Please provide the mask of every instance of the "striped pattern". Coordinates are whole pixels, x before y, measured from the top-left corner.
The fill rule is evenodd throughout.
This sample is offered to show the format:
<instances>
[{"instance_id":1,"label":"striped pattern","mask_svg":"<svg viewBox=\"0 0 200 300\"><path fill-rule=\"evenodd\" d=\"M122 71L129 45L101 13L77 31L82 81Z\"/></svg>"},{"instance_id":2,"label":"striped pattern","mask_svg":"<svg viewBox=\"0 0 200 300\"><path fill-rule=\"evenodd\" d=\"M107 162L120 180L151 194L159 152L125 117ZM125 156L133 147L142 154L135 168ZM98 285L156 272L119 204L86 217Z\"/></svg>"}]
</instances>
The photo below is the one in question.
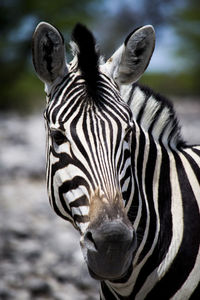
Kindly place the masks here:
<instances>
[{"instance_id":1,"label":"striped pattern","mask_svg":"<svg viewBox=\"0 0 200 300\"><path fill-rule=\"evenodd\" d=\"M71 71L56 88L53 93L47 97L51 99L45 113L46 125L49 135L48 134L47 182L49 193L50 202L54 210L62 217L72 222L74 226L83 232L88 225L89 219L88 215L90 199L94 196L98 189L104 194L106 199L114 199L116 196L116 192L121 191L123 198L130 200L132 195L130 152L130 147L128 138L132 124L130 123L131 117L131 112L125 103L121 101L119 94L113 84L106 76L102 75L98 83L98 90L99 98L96 102L86 94L85 85L82 76ZM54 139L54 132L59 132L65 136L65 141L61 145L57 145ZM129 196L127 199L127 192Z\"/></svg>"},{"instance_id":2,"label":"striped pattern","mask_svg":"<svg viewBox=\"0 0 200 300\"><path fill-rule=\"evenodd\" d=\"M56 213L73 224L80 231L83 252L87 236L87 250L92 245L98 254L92 262L90 270L100 256L98 269L101 265L101 254L99 249L103 249L103 257L109 250L117 248L96 247L90 230L93 225L99 226L107 224L111 219L122 222L125 216L132 222L137 239L137 248L131 255L132 262L123 278L113 281L101 281L101 300L124 299L138 300L149 299L176 300L199 299L200 291L200 178L200 146L189 146L182 140L179 126L172 106L166 99L139 85L130 83L137 81L147 67L155 46L155 33L152 26L144 26L133 31L127 38L124 43L105 64L95 49L95 40L91 32L81 24L76 25L73 32L73 44L74 58L70 64L66 65L64 40L60 32L50 24L41 22L36 28L33 38L33 62L39 78L44 81L47 94L47 107L45 113L47 136L47 183L50 202ZM114 278L105 276L100 278Z\"/></svg>"},{"instance_id":3,"label":"striped pattern","mask_svg":"<svg viewBox=\"0 0 200 300\"><path fill-rule=\"evenodd\" d=\"M200 236L200 146L189 147L181 140L179 127L171 105L148 89L134 85L125 88L121 92L132 111L135 124L135 136L132 143L132 150L135 190L128 214L136 231L138 238L138 247L133 262L131 271L126 279L115 283L108 282L102 284L101 299L108 299L194 299L199 294L200 270L200 250L199 246Z\"/></svg>"},{"instance_id":4,"label":"striped pattern","mask_svg":"<svg viewBox=\"0 0 200 300\"><path fill-rule=\"evenodd\" d=\"M75 73L73 65L73 71L68 74L49 97L51 99L45 113L49 135L48 144L48 162L47 169L48 187L51 205L60 216L70 221L80 232L84 232L89 223L89 210L90 200L95 193L98 186L104 194L106 199L112 199L115 195L117 189L121 191L125 202L127 213L137 233L138 245L129 274L119 282L102 282L101 287L101 299L188 299L194 290L194 298L197 293L200 276L199 230L200 168L200 146L189 147L182 141L176 117L170 104L150 90L136 85L128 86L121 91L122 96L132 110L132 116L128 107L121 99L113 83L106 76L101 75L98 85L100 98L96 102L89 98L86 93L83 78ZM53 131L65 133L66 141L59 146L53 141L52 135ZM129 139L131 127L133 129L132 146ZM130 146L132 150L130 158Z\"/></svg>"}]
</instances>

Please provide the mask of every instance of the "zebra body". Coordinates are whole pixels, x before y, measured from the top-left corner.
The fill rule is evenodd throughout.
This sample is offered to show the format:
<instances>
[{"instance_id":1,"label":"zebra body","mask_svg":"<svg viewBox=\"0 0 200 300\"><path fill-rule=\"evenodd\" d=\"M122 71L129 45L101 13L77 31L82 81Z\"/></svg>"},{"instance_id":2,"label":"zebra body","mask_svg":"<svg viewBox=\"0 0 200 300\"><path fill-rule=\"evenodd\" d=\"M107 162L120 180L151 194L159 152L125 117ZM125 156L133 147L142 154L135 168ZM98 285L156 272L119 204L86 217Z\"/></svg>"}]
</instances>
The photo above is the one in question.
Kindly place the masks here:
<instances>
[{"instance_id":1,"label":"zebra body","mask_svg":"<svg viewBox=\"0 0 200 300\"><path fill-rule=\"evenodd\" d=\"M182 140L179 126L171 104L164 98L150 90L135 83L146 69L153 51L155 40L154 31L151 26L145 26L136 30L128 36L124 43L107 62L100 61L92 34L83 25L77 25L73 33L73 44L74 58L71 63L66 64L63 38L57 30L49 24L42 22L37 26L33 39L33 59L36 72L45 85L47 96L47 107L44 114L46 122L47 136L47 182L50 204L58 215L71 222L81 235L81 248L91 276L101 281L100 299L197 299L199 291L200 271L200 252L199 248L200 234L200 146L189 146Z\"/></svg>"},{"instance_id":2,"label":"zebra body","mask_svg":"<svg viewBox=\"0 0 200 300\"><path fill-rule=\"evenodd\" d=\"M126 87L121 95L127 95L128 103L133 113L133 118L136 129L136 135L132 143L133 166L135 166L135 193L128 209L128 215L138 236L143 235L138 247L133 262L134 269L126 282L121 284L106 283L108 286L116 292L116 299L124 299L118 295L121 295L128 299L188 299L195 289L193 299L198 299L200 275L200 250L199 246L200 226L199 222L200 200L200 146L188 146L181 138L180 129L171 106L162 96L154 94L150 89L135 85ZM164 203L162 199L168 199L168 201Z\"/></svg>"}]
</instances>

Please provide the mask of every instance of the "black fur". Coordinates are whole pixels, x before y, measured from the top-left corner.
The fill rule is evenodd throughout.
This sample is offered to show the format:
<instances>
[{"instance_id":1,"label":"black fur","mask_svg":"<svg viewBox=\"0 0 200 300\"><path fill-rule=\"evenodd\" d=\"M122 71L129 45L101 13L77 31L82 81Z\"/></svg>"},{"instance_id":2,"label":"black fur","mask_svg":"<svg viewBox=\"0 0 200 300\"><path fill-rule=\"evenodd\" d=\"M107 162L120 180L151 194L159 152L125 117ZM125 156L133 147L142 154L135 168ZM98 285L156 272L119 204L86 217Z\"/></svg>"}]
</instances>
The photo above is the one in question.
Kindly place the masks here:
<instances>
[{"instance_id":1,"label":"black fur","mask_svg":"<svg viewBox=\"0 0 200 300\"><path fill-rule=\"evenodd\" d=\"M77 24L74 29L72 34L72 38L74 42L78 45L79 50L78 55L78 67L80 68L82 75L84 78L86 82L87 92L88 90L89 95L93 97L93 98L97 96L97 83L99 75L99 55L96 50L95 47L95 41L94 37L90 31L83 25L81 24Z\"/></svg>"}]
</instances>

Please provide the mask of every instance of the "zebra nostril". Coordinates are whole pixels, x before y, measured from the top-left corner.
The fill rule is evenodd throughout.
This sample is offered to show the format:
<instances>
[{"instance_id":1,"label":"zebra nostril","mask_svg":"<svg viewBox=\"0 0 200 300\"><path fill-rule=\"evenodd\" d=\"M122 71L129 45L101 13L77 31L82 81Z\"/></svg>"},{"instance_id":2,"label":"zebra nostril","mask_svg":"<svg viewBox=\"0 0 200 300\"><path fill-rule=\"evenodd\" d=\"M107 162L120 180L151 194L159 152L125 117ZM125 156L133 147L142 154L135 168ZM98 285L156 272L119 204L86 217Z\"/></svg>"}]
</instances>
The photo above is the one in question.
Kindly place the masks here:
<instances>
[{"instance_id":1,"label":"zebra nostril","mask_svg":"<svg viewBox=\"0 0 200 300\"><path fill-rule=\"evenodd\" d=\"M92 235L91 231L88 231L85 235L84 239L85 245L86 246L88 250L93 251L97 252L95 251L97 251L97 247Z\"/></svg>"}]
</instances>

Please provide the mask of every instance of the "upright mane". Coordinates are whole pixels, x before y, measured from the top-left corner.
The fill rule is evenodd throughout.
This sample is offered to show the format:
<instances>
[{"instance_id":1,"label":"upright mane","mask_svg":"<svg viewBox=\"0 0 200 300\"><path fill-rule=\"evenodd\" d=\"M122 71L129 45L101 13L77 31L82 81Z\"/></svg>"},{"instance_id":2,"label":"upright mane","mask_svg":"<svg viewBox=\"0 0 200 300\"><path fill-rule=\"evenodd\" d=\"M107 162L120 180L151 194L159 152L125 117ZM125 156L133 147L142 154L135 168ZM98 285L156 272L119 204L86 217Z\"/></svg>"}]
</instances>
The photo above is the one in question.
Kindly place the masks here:
<instances>
[{"instance_id":1,"label":"upright mane","mask_svg":"<svg viewBox=\"0 0 200 300\"><path fill-rule=\"evenodd\" d=\"M81 73L84 78L86 83L87 91L89 95L95 98L97 91L97 83L99 75L99 55L96 50L96 46L95 48L96 43L94 37L90 31L83 25L78 23L75 27L72 33L72 40L74 41L77 46L77 52L76 54L78 58L78 68L80 69Z\"/></svg>"}]
</instances>

